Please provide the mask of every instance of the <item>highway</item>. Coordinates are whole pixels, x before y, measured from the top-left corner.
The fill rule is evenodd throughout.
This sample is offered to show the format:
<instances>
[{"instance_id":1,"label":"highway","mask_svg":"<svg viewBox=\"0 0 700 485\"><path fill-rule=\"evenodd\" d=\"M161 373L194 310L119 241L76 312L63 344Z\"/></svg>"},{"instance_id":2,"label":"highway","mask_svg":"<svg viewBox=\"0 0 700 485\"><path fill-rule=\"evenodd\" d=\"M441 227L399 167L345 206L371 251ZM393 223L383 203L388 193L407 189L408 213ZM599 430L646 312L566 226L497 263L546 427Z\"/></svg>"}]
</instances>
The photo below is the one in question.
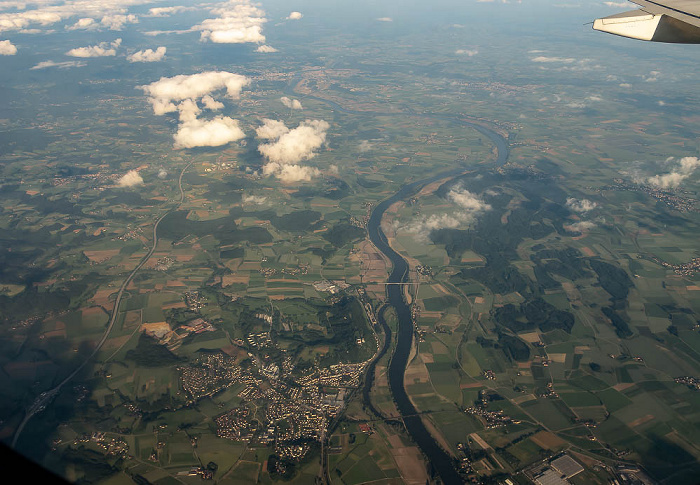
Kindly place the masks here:
<instances>
[{"instance_id":1,"label":"highway","mask_svg":"<svg viewBox=\"0 0 700 485\"><path fill-rule=\"evenodd\" d=\"M154 253L158 244L158 237L157 233L158 227L162 220L169 214L179 208L184 201L185 194L182 185L182 181L184 174L192 164L192 160L181 170L178 180L178 186L180 194L180 198L177 204L172 207L158 218L154 224L153 229L152 245L147 253L122 283L117 294L107 327L102 337L93 350L77 368L55 387L47 391L42 392L27 409L24 417L14 434L11 446L14 449L18 440L24 428L34 415L42 411L52 402L63 386L73 379L94 357L100 350L108 338L113 328L117 318L120 304L127 287L132 280Z\"/></svg>"}]
</instances>

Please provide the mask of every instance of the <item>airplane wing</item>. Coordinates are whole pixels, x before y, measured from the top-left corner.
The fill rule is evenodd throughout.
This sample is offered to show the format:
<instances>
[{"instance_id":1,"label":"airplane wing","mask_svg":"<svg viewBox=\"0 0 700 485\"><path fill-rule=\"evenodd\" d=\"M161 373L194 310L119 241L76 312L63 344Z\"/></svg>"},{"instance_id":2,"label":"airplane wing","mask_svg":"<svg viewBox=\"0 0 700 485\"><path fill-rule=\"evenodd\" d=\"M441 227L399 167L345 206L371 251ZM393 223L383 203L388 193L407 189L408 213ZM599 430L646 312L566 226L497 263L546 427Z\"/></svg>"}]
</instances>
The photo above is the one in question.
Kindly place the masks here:
<instances>
[{"instance_id":1,"label":"airplane wing","mask_svg":"<svg viewBox=\"0 0 700 485\"><path fill-rule=\"evenodd\" d=\"M700 44L700 0L633 0L633 2L641 6L641 9L620 13L604 18L596 19L593 24L593 29L625 37L655 42Z\"/></svg>"}]
</instances>

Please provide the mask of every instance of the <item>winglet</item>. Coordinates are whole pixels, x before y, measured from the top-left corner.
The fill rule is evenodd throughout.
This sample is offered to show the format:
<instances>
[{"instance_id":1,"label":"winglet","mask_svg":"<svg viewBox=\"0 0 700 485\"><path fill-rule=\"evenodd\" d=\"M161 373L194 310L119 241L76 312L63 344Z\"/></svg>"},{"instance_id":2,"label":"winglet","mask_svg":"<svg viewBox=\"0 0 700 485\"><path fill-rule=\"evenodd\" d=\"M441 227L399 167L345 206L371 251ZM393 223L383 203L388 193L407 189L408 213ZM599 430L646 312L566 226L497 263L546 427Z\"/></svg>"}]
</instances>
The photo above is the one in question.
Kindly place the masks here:
<instances>
[{"instance_id":1,"label":"winglet","mask_svg":"<svg viewBox=\"0 0 700 485\"><path fill-rule=\"evenodd\" d=\"M656 15L648 13L642 10L636 10L617 14L604 18L596 19L593 24L593 29L596 30L630 38L648 41L652 40L663 15Z\"/></svg>"},{"instance_id":2,"label":"winglet","mask_svg":"<svg viewBox=\"0 0 700 485\"><path fill-rule=\"evenodd\" d=\"M605 18L595 19L592 29L625 37L647 41L674 43L689 43L696 44L700 43L700 28L664 14L655 14L642 10L636 10L616 14Z\"/></svg>"}]
</instances>

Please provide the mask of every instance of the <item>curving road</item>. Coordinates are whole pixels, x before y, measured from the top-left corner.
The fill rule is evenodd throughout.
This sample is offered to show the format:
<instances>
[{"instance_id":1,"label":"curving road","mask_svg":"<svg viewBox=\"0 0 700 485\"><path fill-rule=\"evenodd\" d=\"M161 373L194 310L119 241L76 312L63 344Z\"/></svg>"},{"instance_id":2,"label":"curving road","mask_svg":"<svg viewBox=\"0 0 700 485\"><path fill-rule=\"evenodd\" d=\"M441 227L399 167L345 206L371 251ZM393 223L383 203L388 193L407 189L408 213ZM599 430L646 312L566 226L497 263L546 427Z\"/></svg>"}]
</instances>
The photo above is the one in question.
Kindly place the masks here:
<instances>
[{"instance_id":1,"label":"curving road","mask_svg":"<svg viewBox=\"0 0 700 485\"><path fill-rule=\"evenodd\" d=\"M76 376L100 350L109 336L117 319L119 307L126 288L140 270L153 254L157 248L158 240L157 232L160 222L169 214L179 208L184 201L185 194L182 185L182 181L184 174L194 161L190 161L183 169L179 175L178 186L180 193L180 199L177 204L160 216L156 221L153 227L153 240L152 245L148 252L122 283L118 291L107 327L102 337L88 357L69 375L57 385L53 388L40 394L28 408L22 421L15 432L11 445L14 448L24 428L33 416L44 410L56 396L63 386Z\"/></svg>"}]
</instances>

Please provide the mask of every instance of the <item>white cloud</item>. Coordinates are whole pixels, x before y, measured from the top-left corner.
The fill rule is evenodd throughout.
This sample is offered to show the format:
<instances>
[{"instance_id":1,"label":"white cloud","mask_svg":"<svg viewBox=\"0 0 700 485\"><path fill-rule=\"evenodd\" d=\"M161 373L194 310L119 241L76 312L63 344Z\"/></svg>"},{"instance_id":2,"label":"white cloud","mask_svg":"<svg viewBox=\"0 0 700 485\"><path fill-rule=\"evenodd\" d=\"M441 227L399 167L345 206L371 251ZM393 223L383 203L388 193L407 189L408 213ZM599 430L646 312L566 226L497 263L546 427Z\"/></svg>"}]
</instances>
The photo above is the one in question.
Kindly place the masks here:
<instances>
[{"instance_id":1,"label":"white cloud","mask_svg":"<svg viewBox=\"0 0 700 485\"><path fill-rule=\"evenodd\" d=\"M563 63L568 64L576 62L575 58L550 57L550 56L539 56L532 58L532 62L541 63Z\"/></svg>"},{"instance_id":2,"label":"white cloud","mask_svg":"<svg viewBox=\"0 0 700 485\"><path fill-rule=\"evenodd\" d=\"M658 106L664 106L666 105L665 101L661 100L658 100L657 103Z\"/></svg>"},{"instance_id":3,"label":"white cloud","mask_svg":"<svg viewBox=\"0 0 700 485\"><path fill-rule=\"evenodd\" d=\"M268 45L260 45L260 46L256 48L256 52L265 53L271 53L278 52L278 49Z\"/></svg>"},{"instance_id":4,"label":"white cloud","mask_svg":"<svg viewBox=\"0 0 700 485\"><path fill-rule=\"evenodd\" d=\"M448 199L450 200L462 209L466 211L471 215L476 215L491 209L491 206L476 196L476 195L461 187L457 187L450 190L448 194Z\"/></svg>"},{"instance_id":5,"label":"white cloud","mask_svg":"<svg viewBox=\"0 0 700 485\"><path fill-rule=\"evenodd\" d=\"M685 180L691 176L700 165L700 160L696 157L684 157L677 163L675 168L670 173L657 175L649 178L645 181L649 184L664 189L674 188L680 185ZM666 162L671 162L672 160L667 159Z\"/></svg>"},{"instance_id":6,"label":"white cloud","mask_svg":"<svg viewBox=\"0 0 700 485\"><path fill-rule=\"evenodd\" d=\"M37 70L49 68L54 67L61 69L76 67L83 67L87 65L87 63L83 61L73 61L55 62L50 60L48 61L43 61L29 69L32 70Z\"/></svg>"},{"instance_id":7,"label":"white cloud","mask_svg":"<svg viewBox=\"0 0 700 485\"><path fill-rule=\"evenodd\" d=\"M93 19L98 18L102 19L99 25L92 25L88 28L109 28L118 30L128 23L134 23L138 21L135 15L127 14L128 7L154 2L151 0L104 0L100 1L78 0L35 0L24 2L3 2L3 6L15 9L15 11L0 14L0 32L5 31L39 32L43 30L36 27L46 27L76 17L80 19L87 18ZM80 27L79 22L68 28L87 28L86 24Z\"/></svg>"},{"instance_id":8,"label":"white cloud","mask_svg":"<svg viewBox=\"0 0 700 485\"><path fill-rule=\"evenodd\" d=\"M256 43L261 44L265 42L265 37L262 33L262 26L267 21L264 11L248 0L231 0L218 4L210 11L219 17L205 20L191 28L191 31L201 31L200 37L202 41L208 40L215 43Z\"/></svg>"},{"instance_id":9,"label":"white cloud","mask_svg":"<svg viewBox=\"0 0 700 485\"><path fill-rule=\"evenodd\" d=\"M583 213L591 211L597 207L597 203L591 201L587 199L578 200L574 198L567 198L566 203L566 207L567 207L575 212Z\"/></svg>"},{"instance_id":10,"label":"white cloud","mask_svg":"<svg viewBox=\"0 0 700 485\"><path fill-rule=\"evenodd\" d=\"M262 125L256 129L256 133L259 138L267 140L272 139L279 139L283 135L291 131L286 126L283 121L277 120L267 119L263 119L263 125Z\"/></svg>"},{"instance_id":11,"label":"white cloud","mask_svg":"<svg viewBox=\"0 0 700 485\"><path fill-rule=\"evenodd\" d=\"M267 201L267 197L263 196L249 195L243 195L242 199L243 203L253 204L257 205L261 205L265 203Z\"/></svg>"},{"instance_id":12,"label":"white cloud","mask_svg":"<svg viewBox=\"0 0 700 485\"><path fill-rule=\"evenodd\" d=\"M571 224L567 224L563 226L566 231L573 232L579 233L588 231L596 227L596 223L589 221L581 221Z\"/></svg>"},{"instance_id":13,"label":"white cloud","mask_svg":"<svg viewBox=\"0 0 700 485\"><path fill-rule=\"evenodd\" d=\"M161 168L158 173L157 176L161 180L166 178L168 176L168 172L165 169Z\"/></svg>"},{"instance_id":14,"label":"white cloud","mask_svg":"<svg viewBox=\"0 0 700 485\"><path fill-rule=\"evenodd\" d=\"M382 18L378 18L375 20L382 22L393 22L393 19L389 17L380 17Z\"/></svg>"},{"instance_id":15,"label":"white cloud","mask_svg":"<svg viewBox=\"0 0 700 485\"><path fill-rule=\"evenodd\" d=\"M179 114L179 118L181 122L187 122L196 120L198 115L201 113L201 110L197 103L196 99L184 99L177 107Z\"/></svg>"},{"instance_id":16,"label":"white cloud","mask_svg":"<svg viewBox=\"0 0 700 485\"><path fill-rule=\"evenodd\" d=\"M450 213L438 214L434 214L415 221L408 225L407 230L423 240L427 240L432 231L442 229L447 229L466 228L474 224L480 215L491 209L491 206L474 194L460 186L452 188L447 195L448 200L457 206L458 210Z\"/></svg>"},{"instance_id":17,"label":"white cloud","mask_svg":"<svg viewBox=\"0 0 700 485\"><path fill-rule=\"evenodd\" d=\"M191 75L180 75L168 78L164 77L153 83L139 87L148 95L156 115L161 115L168 112L173 112L177 110L175 103L188 99L198 99L217 91L225 89L229 98L238 99L243 88L250 83L250 79L244 76L223 71L209 71Z\"/></svg>"},{"instance_id":18,"label":"white cloud","mask_svg":"<svg viewBox=\"0 0 700 485\"><path fill-rule=\"evenodd\" d=\"M116 56L116 51L121 43L121 39L117 39L111 43L103 42L97 45L77 48L69 50L66 54L67 56L83 58Z\"/></svg>"},{"instance_id":19,"label":"white cloud","mask_svg":"<svg viewBox=\"0 0 700 485\"><path fill-rule=\"evenodd\" d=\"M135 15L131 14L126 15L118 14L112 14L103 16L100 22L101 26L105 27L111 30L118 31L122 30L126 24L131 24L138 23L138 19Z\"/></svg>"},{"instance_id":20,"label":"white cloud","mask_svg":"<svg viewBox=\"0 0 700 485\"><path fill-rule=\"evenodd\" d=\"M207 110L215 111L223 108L224 104L214 98L212 94L225 90L228 97L232 99L238 99L243 88L251 82L247 77L223 71L210 71L191 75L180 75L169 78L163 78L149 85L139 86L147 95L156 115L178 111L180 124L177 132L174 136L175 148L211 147L224 145L244 138L245 134L240 127L238 121L221 115L208 120L198 118L202 111L198 104L199 99Z\"/></svg>"},{"instance_id":21,"label":"white cloud","mask_svg":"<svg viewBox=\"0 0 700 485\"><path fill-rule=\"evenodd\" d=\"M127 56L127 60L132 63L141 62L156 62L161 61L164 57L167 50L165 46L160 46L155 50L151 49L141 50Z\"/></svg>"},{"instance_id":22,"label":"white cloud","mask_svg":"<svg viewBox=\"0 0 700 485\"><path fill-rule=\"evenodd\" d=\"M268 161L263 167L263 174L267 176L274 176L286 183L290 183L310 180L322 173L317 168L299 165L299 162L313 158L320 147L325 143L326 133L330 126L325 120L307 120L301 123L297 128L291 129L287 128L282 121L265 119L263 125L256 130L257 137L273 141L258 146L259 151Z\"/></svg>"},{"instance_id":23,"label":"white cloud","mask_svg":"<svg viewBox=\"0 0 700 485\"><path fill-rule=\"evenodd\" d=\"M362 140L358 147L358 151L362 152L362 153L370 151L373 147L372 143L367 140Z\"/></svg>"},{"instance_id":24,"label":"white cloud","mask_svg":"<svg viewBox=\"0 0 700 485\"><path fill-rule=\"evenodd\" d=\"M459 49L455 51L456 56L457 55L465 55L469 57L472 57L478 54L480 52L476 49Z\"/></svg>"},{"instance_id":25,"label":"white cloud","mask_svg":"<svg viewBox=\"0 0 700 485\"><path fill-rule=\"evenodd\" d=\"M302 12L294 11L292 12L291 12L287 18L289 20L298 20L302 18L303 16Z\"/></svg>"},{"instance_id":26,"label":"white cloud","mask_svg":"<svg viewBox=\"0 0 700 485\"><path fill-rule=\"evenodd\" d=\"M215 100L212 96L208 95L207 95L202 98L202 102L207 109L212 111L216 111L224 108L224 104L220 102Z\"/></svg>"},{"instance_id":27,"label":"white cloud","mask_svg":"<svg viewBox=\"0 0 700 485\"><path fill-rule=\"evenodd\" d=\"M290 99L290 98L285 96L285 97L280 98L280 100L284 106L294 110L299 110L303 109L301 102L295 99Z\"/></svg>"},{"instance_id":28,"label":"white cloud","mask_svg":"<svg viewBox=\"0 0 700 485\"><path fill-rule=\"evenodd\" d=\"M92 29L96 28L98 24L93 18L88 17L79 19L76 23L71 26L66 26L66 30L83 30Z\"/></svg>"},{"instance_id":29,"label":"white cloud","mask_svg":"<svg viewBox=\"0 0 700 485\"><path fill-rule=\"evenodd\" d=\"M178 131L174 136L175 148L213 147L225 145L231 142L239 140L245 137L245 133L241 129L237 120L222 116L218 116L210 120L193 119L182 122L179 127Z\"/></svg>"},{"instance_id":30,"label":"white cloud","mask_svg":"<svg viewBox=\"0 0 700 485\"><path fill-rule=\"evenodd\" d=\"M152 36L152 37L161 35L176 34L181 34L190 33L193 31L190 29L186 29L184 30L162 30L144 31L143 34L147 36Z\"/></svg>"},{"instance_id":31,"label":"white cloud","mask_svg":"<svg viewBox=\"0 0 700 485\"><path fill-rule=\"evenodd\" d=\"M140 175L137 170L131 170L121 177L117 182L118 186L123 187L131 187L143 184L143 179Z\"/></svg>"},{"instance_id":32,"label":"white cloud","mask_svg":"<svg viewBox=\"0 0 700 485\"><path fill-rule=\"evenodd\" d=\"M17 52L17 47L9 40L2 40L4 41L0 41L0 55L7 56L15 55Z\"/></svg>"},{"instance_id":33,"label":"white cloud","mask_svg":"<svg viewBox=\"0 0 700 485\"><path fill-rule=\"evenodd\" d=\"M321 173L319 169L313 167L303 166L296 164L286 164L275 162L269 162L263 166L263 175L268 176L274 176L284 183L293 183L303 181L308 181L320 175Z\"/></svg>"},{"instance_id":34,"label":"white cloud","mask_svg":"<svg viewBox=\"0 0 700 485\"><path fill-rule=\"evenodd\" d=\"M330 126L325 120L306 120L297 127L280 135L274 142L260 145L258 149L270 162L274 162L282 164L294 164L314 157L317 150L325 143L326 137L326 132Z\"/></svg>"},{"instance_id":35,"label":"white cloud","mask_svg":"<svg viewBox=\"0 0 700 485\"><path fill-rule=\"evenodd\" d=\"M650 71L649 75L642 75L642 79L646 82L656 82L660 76L661 72L659 71L653 70L655 71Z\"/></svg>"},{"instance_id":36,"label":"white cloud","mask_svg":"<svg viewBox=\"0 0 700 485\"><path fill-rule=\"evenodd\" d=\"M175 6L169 7L160 7L150 8L147 16L152 17L166 17L175 14L195 10L195 7Z\"/></svg>"}]
</instances>

